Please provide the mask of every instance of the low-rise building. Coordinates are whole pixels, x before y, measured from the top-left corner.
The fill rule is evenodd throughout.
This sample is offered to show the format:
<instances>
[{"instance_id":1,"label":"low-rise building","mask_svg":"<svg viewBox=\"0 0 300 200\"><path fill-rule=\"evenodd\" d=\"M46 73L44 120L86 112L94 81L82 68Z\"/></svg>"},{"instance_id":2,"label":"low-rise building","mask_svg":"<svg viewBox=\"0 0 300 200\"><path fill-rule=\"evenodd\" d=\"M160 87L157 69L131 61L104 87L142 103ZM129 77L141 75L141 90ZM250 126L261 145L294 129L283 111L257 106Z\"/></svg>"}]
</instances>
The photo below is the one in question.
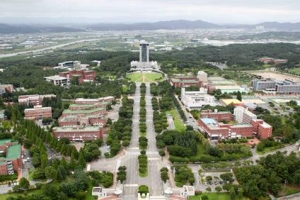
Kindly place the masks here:
<instances>
[{"instance_id":1,"label":"low-rise building","mask_svg":"<svg viewBox=\"0 0 300 200\"><path fill-rule=\"evenodd\" d=\"M58 75L53 75L55 76L44 77L44 79L48 82L49 82L55 85L62 86L66 86L70 84L69 80L65 77L62 77Z\"/></svg>"},{"instance_id":2,"label":"low-rise building","mask_svg":"<svg viewBox=\"0 0 300 200\"><path fill-rule=\"evenodd\" d=\"M240 101L237 99L220 99L219 101L222 106L234 105L235 106L243 106L244 104Z\"/></svg>"},{"instance_id":3,"label":"low-rise building","mask_svg":"<svg viewBox=\"0 0 300 200\"><path fill-rule=\"evenodd\" d=\"M21 147L21 145L17 142L13 142L9 139L5 139L7 140L0 140L0 175L13 174L16 172L18 172L22 167Z\"/></svg>"},{"instance_id":4,"label":"low-rise building","mask_svg":"<svg viewBox=\"0 0 300 200\"><path fill-rule=\"evenodd\" d=\"M35 120L47 118L52 118L52 108L50 107L43 107L40 105L36 106L33 107L35 108L29 108L24 110L25 118L26 119L31 120Z\"/></svg>"},{"instance_id":5,"label":"low-rise building","mask_svg":"<svg viewBox=\"0 0 300 200\"><path fill-rule=\"evenodd\" d=\"M181 90L181 100L182 102L188 110L200 110L203 106L208 105L214 106L218 105L218 103L215 98L215 97L208 94L207 93L207 89L201 87L199 91L186 91L184 87L182 87Z\"/></svg>"},{"instance_id":6,"label":"low-rise building","mask_svg":"<svg viewBox=\"0 0 300 200\"><path fill-rule=\"evenodd\" d=\"M216 139L228 139L233 138L248 137L252 137L253 135L253 126L250 124L228 124L218 123L215 119L209 118L202 118L198 120L198 122L199 128L206 133L209 138L213 140Z\"/></svg>"},{"instance_id":7,"label":"low-rise building","mask_svg":"<svg viewBox=\"0 0 300 200\"><path fill-rule=\"evenodd\" d=\"M33 95L20 95L18 98L18 103L21 105L27 105L27 106L31 105L33 106L42 105L42 100L45 98L54 98L57 96L53 94L41 95L35 94Z\"/></svg>"},{"instance_id":8,"label":"low-rise building","mask_svg":"<svg viewBox=\"0 0 300 200\"><path fill-rule=\"evenodd\" d=\"M75 99L75 104L93 104L101 102L106 102L111 103L114 99L114 97L112 96L106 96L108 97L103 97L95 99L91 99L79 98Z\"/></svg>"},{"instance_id":9,"label":"low-rise building","mask_svg":"<svg viewBox=\"0 0 300 200\"><path fill-rule=\"evenodd\" d=\"M58 139L63 138L67 138L72 141L82 141L95 140L99 138L103 138L104 131L103 127L97 126L77 126L75 127L54 127L53 130L54 137Z\"/></svg>"}]
</instances>

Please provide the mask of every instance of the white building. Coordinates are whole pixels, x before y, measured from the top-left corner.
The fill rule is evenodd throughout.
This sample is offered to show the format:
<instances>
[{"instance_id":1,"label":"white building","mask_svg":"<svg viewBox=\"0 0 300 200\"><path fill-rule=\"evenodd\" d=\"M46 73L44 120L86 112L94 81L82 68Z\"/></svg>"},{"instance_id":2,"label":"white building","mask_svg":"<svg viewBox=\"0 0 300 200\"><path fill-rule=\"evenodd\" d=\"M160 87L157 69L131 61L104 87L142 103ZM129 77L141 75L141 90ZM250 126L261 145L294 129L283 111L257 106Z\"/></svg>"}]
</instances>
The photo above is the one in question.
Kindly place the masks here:
<instances>
[{"instance_id":1,"label":"white building","mask_svg":"<svg viewBox=\"0 0 300 200\"><path fill-rule=\"evenodd\" d=\"M208 94L207 93L207 89L205 88L200 88L200 90L198 91L185 91L185 89L183 86L181 89L181 100L188 110L199 110L205 105L209 105L214 106L218 105L218 103L215 98L215 97Z\"/></svg>"},{"instance_id":2,"label":"white building","mask_svg":"<svg viewBox=\"0 0 300 200\"><path fill-rule=\"evenodd\" d=\"M155 71L160 71L160 67L158 65L156 61L149 61L149 43L143 40L140 41L139 61L133 61L129 64L131 64L131 68L130 71L144 71L148 72Z\"/></svg>"},{"instance_id":3,"label":"white building","mask_svg":"<svg viewBox=\"0 0 300 200\"><path fill-rule=\"evenodd\" d=\"M245 108L241 106L236 106L238 107L234 108L234 112L235 120L239 123L250 123L252 119L257 119L257 116L248 110L248 108Z\"/></svg>"},{"instance_id":4,"label":"white building","mask_svg":"<svg viewBox=\"0 0 300 200\"><path fill-rule=\"evenodd\" d=\"M44 78L46 81L51 83L55 85L62 86L66 86L70 84L69 79L65 77L62 77L58 75L53 75L55 76L44 77Z\"/></svg>"},{"instance_id":5,"label":"white building","mask_svg":"<svg viewBox=\"0 0 300 200\"><path fill-rule=\"evenodd\" d=\"M202 71L198 71L197 76L197 77L199 80L200 81L205 82L205 84L208 80L208 76L206 72Z\"/></svg>"}]
</instances>

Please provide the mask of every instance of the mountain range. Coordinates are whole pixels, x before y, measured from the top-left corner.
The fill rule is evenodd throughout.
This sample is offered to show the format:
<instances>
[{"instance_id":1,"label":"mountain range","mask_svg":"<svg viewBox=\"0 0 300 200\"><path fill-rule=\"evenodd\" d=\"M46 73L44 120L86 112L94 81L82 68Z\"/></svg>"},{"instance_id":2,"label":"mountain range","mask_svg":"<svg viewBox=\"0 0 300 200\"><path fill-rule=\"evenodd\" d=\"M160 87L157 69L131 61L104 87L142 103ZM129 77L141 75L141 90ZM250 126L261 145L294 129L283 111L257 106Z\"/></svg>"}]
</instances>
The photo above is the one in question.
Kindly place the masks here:
<instances>
[{"instance_id":1,"label":"mountain range","mask_svg":"<svg viewBox=\"0 0 300 200\"><path fill-rule=\"evenodd\" d=\"M172 20L170 21L161 21L152 23L148 22L136 23L129 24L123 23L105 23L83 24L75 24L62 25L64 24L56 25L51 25L47 24L41 25L26 25L28 24L21 25L15 24L13 25L1 23L0 26L0 33L4 34L15 33L24 33L63 32L69 32L92 31L110 31L133 30L156 30L163 29L167 30L188 29L210 29L233 28L245 28L252 29L258 26L262 26L266 29L270 29L278 31L300 31L300 23L288 23L268 22L252 25L220 25L207 22L200 20L193 21L183 20Z\"/></svg>"}]
</instances>

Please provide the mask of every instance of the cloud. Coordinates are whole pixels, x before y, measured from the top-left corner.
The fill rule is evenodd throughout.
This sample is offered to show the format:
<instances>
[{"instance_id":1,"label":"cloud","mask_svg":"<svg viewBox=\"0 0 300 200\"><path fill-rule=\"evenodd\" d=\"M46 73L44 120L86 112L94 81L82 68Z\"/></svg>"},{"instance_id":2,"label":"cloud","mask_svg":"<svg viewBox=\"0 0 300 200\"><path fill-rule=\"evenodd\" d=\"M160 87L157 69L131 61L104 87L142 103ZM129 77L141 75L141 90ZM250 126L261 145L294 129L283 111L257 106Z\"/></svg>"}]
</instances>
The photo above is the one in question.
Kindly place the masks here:
<instances>
[{"instance_id":1,"label":"cloud","mask_svg":"<svg viewBox=\"0 0 300 200\"><path fill-rule=\"evenodd\" d=\"M256 23L264 21L300 21L300 16L298 12L300 9L300 1L298 0L243 0L25 0L0 0L1 17L29 17L38 18L43 17L70 18L81 17L93 19L98 19L104 22L130 22L153 21L157 21L175 19L203 20L218 23Z\"/></svg>"}]
</instances>

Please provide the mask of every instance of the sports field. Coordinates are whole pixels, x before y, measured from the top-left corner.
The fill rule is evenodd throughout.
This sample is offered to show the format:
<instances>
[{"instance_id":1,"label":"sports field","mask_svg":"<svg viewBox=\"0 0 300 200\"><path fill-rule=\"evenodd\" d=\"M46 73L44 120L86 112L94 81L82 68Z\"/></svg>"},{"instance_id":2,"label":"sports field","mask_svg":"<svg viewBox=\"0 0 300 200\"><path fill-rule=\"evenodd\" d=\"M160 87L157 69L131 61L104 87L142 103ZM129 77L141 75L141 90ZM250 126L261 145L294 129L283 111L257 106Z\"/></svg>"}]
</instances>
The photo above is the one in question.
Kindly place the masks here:
<instances>
[{"instance_id":1,"label":"sports field","mask_svg":"<svg viewBox=\"0 0 300 200\"><path fill-rule=\"evenodd\" d=\"M163 77L162 74L158 73L129 73L131 74L127 74L126 77L127 78L134 82L154 82L162 80Z\"/></svg>"}]
</instances>

